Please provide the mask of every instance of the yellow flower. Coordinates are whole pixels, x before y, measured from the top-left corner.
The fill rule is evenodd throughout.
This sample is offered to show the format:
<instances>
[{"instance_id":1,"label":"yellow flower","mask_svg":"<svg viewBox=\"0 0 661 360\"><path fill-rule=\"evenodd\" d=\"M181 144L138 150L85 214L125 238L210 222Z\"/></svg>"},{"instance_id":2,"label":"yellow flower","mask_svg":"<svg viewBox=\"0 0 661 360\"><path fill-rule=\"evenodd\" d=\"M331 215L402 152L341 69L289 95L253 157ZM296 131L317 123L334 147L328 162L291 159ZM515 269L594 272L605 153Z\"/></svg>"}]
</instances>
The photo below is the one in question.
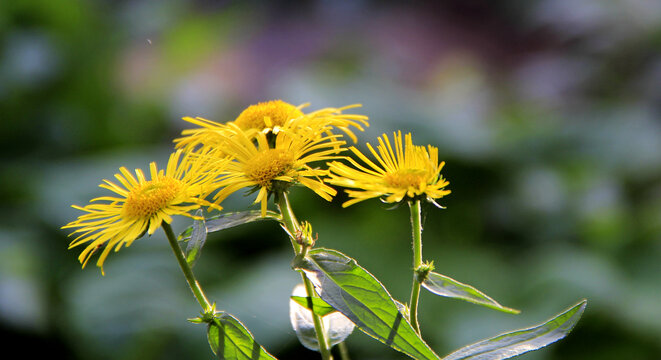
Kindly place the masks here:
<instances>
[{"instance_id":1,"label":"yellow flower","mask_svg":"<svg viewBox=\"0 0 661 360\"><path fill-rule=\"evenodd\" d=\"M307 187L329 202L336 193L334 189L325 184L321 178L328 174L328 170L311 167L311 163L341 158L336 154L343 149L344 141L337 140L338 135L326 135L327 127L309 127L303 128L296 132L281 131L276 134L270 145L268 136L261 132L256 134L253 140L235 124L228 124L228 129L232 130L233 134L227 137L225 145L221 150L223 154L232 154L233 159L225 168L225 175L218 184L223 187L214 198L216 202L220 202L233 193L243 188L250 188L254 191L259 191L254 203L261 203L261 214L265 217L268 198L270 194L287 190L289 186L299 184Z\"/></svg>"},{"instance_id":2,"label":"yellow flower","mask_svg":"<svg viewBox=\"0 0 661 360\"><path fill-rule=\"evenodd\" d=\"M406 135L404 145L402 141L401 131L394 134L394 149L385 133L379 138L378 153L368 142L367 146L372 154L376 158L378 165L370 160L354 147L349 148L366 166L360 164L353 159L349 159L351 166L338 162L332 162L329 167L331 174L328 183L358 190L345 190L352 199L344 203L342 207L347 207L358 202L372 198L382 197L385 202L396 203L405 199L416 199L423 198L437 205L434 200L449 194L450 190L443 189L449 184L440 174L445 162L438 162L438 148L431 146L426 147L413 145L410 133Z\"/></svg>"},{"instance_id":3,"label":"yellow flower","mask_svg":"<svg viewBox=\"0 0 661 360\"><path fill-rule=\"evenodd\" d=\"M135 176L125 167L120 167L120 173L114 175L119 184L106 180L99 186L115 193L115 196L105 196L92 199L86 207L72 206L86 213L61 228L78 228L69 235L79 234L69 245L70 249L86 243L86 247L79 256L79 261L83 264L83 268L95 252L105 245L96 265L103 271L102 266L111 249L118 251L124 246L129 246L146 232L151 235L163 222L172 223L172 215L181 215L194 217L188 213L203 206L207 206L220 210L220 206L207 202L202 198L217 189L218 175L226 162L215 160L202 154L185 154L180 150L170 155L166 170L158 170L155 162L150 163L150 181L139 168L135 170Z\"/></svg>"},{"instance_id":4,"label":"yellow flower","mask_svg":"<svg viewBox=\"0 0 661 360\"><path fill-rule=\"evenodd\" d=\"M279 126L283 126L290 120L297 119L305 115L298 107L280 100L273 100L252 105L245 109L236 119L234 123L244 131L254 130L261 131Z\"/></svg>"},{"instance_id":5,"label":"yellow flower","mask_svg":"<svg viewBox=\"0 0 661 360\"><path fill-rule=\"evenodd\" d=\"M342 114L344 110L361 106L359 105L351 105L339 108L325 108L305 114L300 110L308 104L297 106L279 100L273 100L252 105L245 109L234 121L224 124L201 118L184 117L183 120L199 126L201 128L182 130L183 137L174 140L176 147L191 150L199 145L208 146L220 146L224 138L234 131L228 129L227 125L232 123L247 134L252 140L259 132L272 132L276 133L282 129L289 131L298 131L313 124L317 126L330 126L341 130L356 143L356 137L350 127L363 131L363 126L369 126L367 116L352 114Z\"/></svg>"}]
</instances>

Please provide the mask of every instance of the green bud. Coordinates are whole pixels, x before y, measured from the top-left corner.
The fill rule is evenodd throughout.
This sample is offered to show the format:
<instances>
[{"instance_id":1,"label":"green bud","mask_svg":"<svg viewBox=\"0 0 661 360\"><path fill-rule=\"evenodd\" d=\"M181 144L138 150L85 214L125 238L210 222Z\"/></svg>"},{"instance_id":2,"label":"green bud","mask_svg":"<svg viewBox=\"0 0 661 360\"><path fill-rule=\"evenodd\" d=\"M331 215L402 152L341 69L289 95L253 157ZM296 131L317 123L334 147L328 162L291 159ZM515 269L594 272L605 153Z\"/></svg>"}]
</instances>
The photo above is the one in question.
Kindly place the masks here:
<instances>
[{"instance_id":1,"label":"green bud","mask_svg":"<svg viewBox=\"0 0 661 360\"><path fill-rule=\"evenodd\" d=\"M432 260L431 262L426 262L419 266L415 271L417 277L417 281L420 283L424 282L427 277L431 271L432 272L435 268Z\"/></svg>"}]
</instances>

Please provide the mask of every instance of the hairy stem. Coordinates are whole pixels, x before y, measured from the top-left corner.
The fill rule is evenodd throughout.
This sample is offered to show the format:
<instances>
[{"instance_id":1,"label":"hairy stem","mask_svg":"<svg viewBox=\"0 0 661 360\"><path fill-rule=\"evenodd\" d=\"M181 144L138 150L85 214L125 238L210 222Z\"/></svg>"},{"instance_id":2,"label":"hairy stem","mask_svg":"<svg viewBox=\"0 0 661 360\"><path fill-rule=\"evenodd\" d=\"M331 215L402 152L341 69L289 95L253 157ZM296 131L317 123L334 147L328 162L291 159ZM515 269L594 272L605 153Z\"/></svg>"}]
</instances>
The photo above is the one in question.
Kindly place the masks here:
<instances>
[{"instance_id":1,"label":"hairy stem","mask_svg":"<svg viewBox=\"0 0 661 360\"><path fill-rule=\"evenodd\" d=\"M412 229L413 255L413 277L411 295L409 307L410 307L410 321L412 326L417 333L420 334L419 325L417 315L420 290L420 283L417 271L422 266L422 240L421 235L422 231L421 220L421 208L419 200L409 201Z\"/></svg>"},{"instance_id":2,"label":"hairy stem","mask_svg":"<svg viewBox=\"0 0 661 360\"><path fill-rule=\"evenodd\" d=\"M287 195L283 192L278 194L277 197L278 204L282 217L282 221L285 227L289 233L291 242L294 250L296 254L301 253L302 249L302 245L298 244L295 239L296 233L299 229L297 221L289 202Z\"/></svg>"},{"instance_id":3,"label":"hairy stem","mask_svg":"<svg viewBox=\"0 0 661 360\"><path fill-rule=\"evenodd\" d=\"M304 251L308 249L297 243L295 238L294 238L299 231L299 226L290 204L286 192L277 193L277 200L284 226L289 233L292 244L297 255L301 254ZM323 360L332 360L333 358L330 351L330 347L324 330L322 321L320 316L312 312L313 321L321 355ZM317 296L312 284L305 274L301 272L307 295L310 298Z\"/></svg>"},{"instance_id":4,"label":"hairy stem","mask_svg":"<svg viewBox=\"0 0 661 360\"><path fill-rule=\"evenodd\" d=\"M183 251L177 242L176 237L170 225L164 222L163 221L162 226L165 232L171 247L188 284L196 299L202 308L204 313L212 312L212 307L205 295L199 283L196 279L191 268L185 258Z\"/></svg>"}]
</instances>

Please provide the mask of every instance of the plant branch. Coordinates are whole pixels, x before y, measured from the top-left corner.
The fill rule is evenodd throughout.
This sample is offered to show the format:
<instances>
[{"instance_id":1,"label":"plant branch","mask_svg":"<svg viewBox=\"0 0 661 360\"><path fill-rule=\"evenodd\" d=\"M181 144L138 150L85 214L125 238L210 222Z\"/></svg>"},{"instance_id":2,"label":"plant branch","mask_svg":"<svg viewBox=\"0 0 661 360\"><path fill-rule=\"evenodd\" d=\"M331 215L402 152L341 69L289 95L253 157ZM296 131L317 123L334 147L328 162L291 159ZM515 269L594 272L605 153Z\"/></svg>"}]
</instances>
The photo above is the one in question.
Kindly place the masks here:
<instances>
[{"instance_id":1,"label":"plant branch","mask_svg":"<svg viewBox=\"0 0 661 360\"><path fill-rule=\"evenodd\" d=\"M205 295L199 283L196 279L187 261L183 252L176 239L176 237L170 225L164 222L162 224L170 245L189 286L195 297L205 313L212 311L212 307Z\"/></svg>"},{"instance_id":2,"label":"plant branch","mask_svg":"<svg viewBox=\"0 0 661 360\"><path fill-rule=\"evenodd\" d=\"M289 233L293 248L297 255L303 254L308 249L300 244L298 244L295 238L300 231L300 228L289 202L286 192L279 192L276 196L283 223L286 229ZM311 311L312 316L320 352L323 360L332 360L333 358L330 351L330 347L324 330L322 321L320 316ZM311 282L304 273L301 273L307 295L310 298L317 296L315 291Z\"/></svg>"},{"instance_id":3,"label":"plant branch","mask_svg":"<svg viewBox=\"0 0 661 360\"><path fill-rule=\"evenodd\" d=\"M422 264L422 243L421 208L419 200L409 201L412 228L413 258L413 277L411 295L409 307L410 307L410 321L412 326L419 335L420 331L417 317L419 296L420 292L420 279L418 275L418 271Z\"/></svg>"}]
</instances>

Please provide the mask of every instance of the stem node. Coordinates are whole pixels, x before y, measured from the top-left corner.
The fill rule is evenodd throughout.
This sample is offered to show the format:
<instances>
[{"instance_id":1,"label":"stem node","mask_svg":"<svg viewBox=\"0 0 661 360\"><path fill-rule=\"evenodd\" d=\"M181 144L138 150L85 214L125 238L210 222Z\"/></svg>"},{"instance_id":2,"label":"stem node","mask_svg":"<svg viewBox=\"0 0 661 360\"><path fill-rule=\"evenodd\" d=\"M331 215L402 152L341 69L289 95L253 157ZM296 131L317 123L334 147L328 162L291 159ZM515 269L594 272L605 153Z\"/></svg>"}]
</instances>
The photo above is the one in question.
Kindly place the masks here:
<instances>
[{"instance_id":1,"label":"stem node","mask_svg":"<svg viewBox=\"0 0 661 360\"><path fill-rule=\"evenodd\" d=\"M277 192L276 197L282 218L282 222L283 226L288 233L297 258L304 256L309 248L313 246L316 238L312 239L312 231L311 227L307 222L303 223L302 229L296 219L288 199L286 192ZM330 350L330 346L320 316L312 312L313 321L321 355L323 360L333 360ZM304 273L301 273L307 296L310 298L318 296L315 291L311 282Z\"/></svg>"}]
</instances>

